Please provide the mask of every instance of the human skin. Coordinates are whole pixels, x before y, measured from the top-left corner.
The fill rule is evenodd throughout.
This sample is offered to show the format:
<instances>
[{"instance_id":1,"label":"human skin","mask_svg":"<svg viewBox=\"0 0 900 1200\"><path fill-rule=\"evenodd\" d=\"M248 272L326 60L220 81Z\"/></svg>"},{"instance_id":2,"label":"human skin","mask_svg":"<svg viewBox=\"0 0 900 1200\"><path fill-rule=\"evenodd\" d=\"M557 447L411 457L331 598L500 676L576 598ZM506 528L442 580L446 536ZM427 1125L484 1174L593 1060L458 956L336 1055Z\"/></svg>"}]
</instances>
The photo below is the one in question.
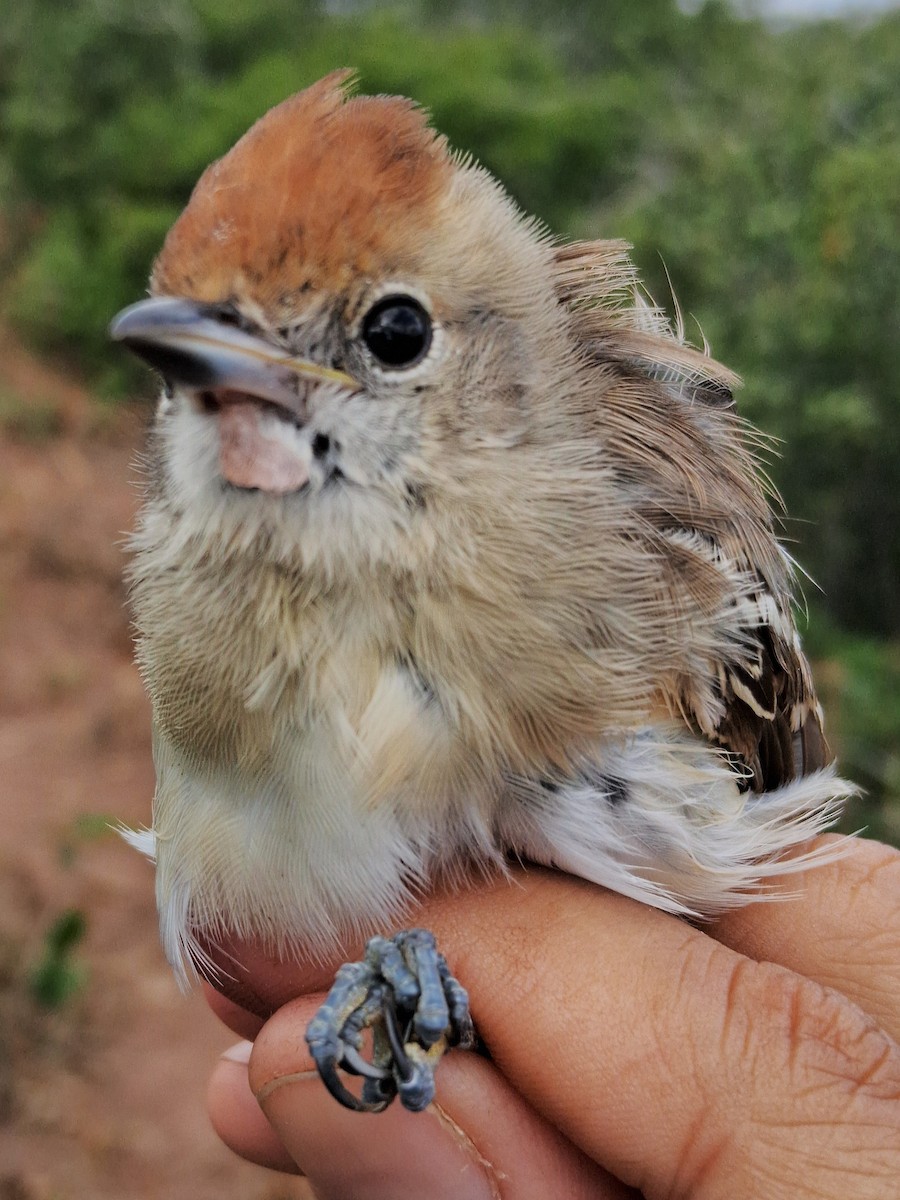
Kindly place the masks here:
<instances>
[{"instance_id":1,"label":"human skin","mask_svg":"<svg viewBox=\"0 0 900 1200\"><path fill-rule=\"evenodd\" d=\"M436 1106L423 1115L394 1108L376 1117L341 1110L314 1076L302 1033L330 980L331 966L310 969L275 963L251 945L232 946L230 999L208 988L209 1003L225 1023L256 1044L242 1043L219 1062L209 1087L213 1126L234 1151L263 1165L305 1174L318 1200L404 1200L408 1197L502 1200L581 1200L644 1196L649 1200L789 1200L889 1200L900 1188L900 852L861 838L850 842L845 856L793 880L790 900L749 905L702 929L567 876L531 868L468 892L430 897L414 920L430 928L470 994L473 1016L491 1058L453 1052L438 1070Z\"/></svg>"}]
</instances>

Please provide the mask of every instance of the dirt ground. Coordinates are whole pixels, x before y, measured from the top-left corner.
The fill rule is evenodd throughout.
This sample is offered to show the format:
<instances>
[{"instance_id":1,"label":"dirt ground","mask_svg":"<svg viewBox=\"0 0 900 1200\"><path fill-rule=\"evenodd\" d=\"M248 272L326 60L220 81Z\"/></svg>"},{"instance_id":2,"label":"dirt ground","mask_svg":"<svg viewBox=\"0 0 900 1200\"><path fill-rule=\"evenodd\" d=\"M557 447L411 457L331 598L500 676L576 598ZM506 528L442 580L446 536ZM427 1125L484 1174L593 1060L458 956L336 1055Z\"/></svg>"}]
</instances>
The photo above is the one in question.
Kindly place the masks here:
<instances>
[{"instance_id":1,"label":"dirt ground","mask_svg":"<svg viewBox=\"0 0 900 1200\"><path fill-rule=\"evenodd\" d=\"M108 823L140 824L149 821L152 786L148 705L132 660L122 583L124 533L130 528L136 499L134 461L146 413L99 406L62 374L39 364L0 331L0 895L0 1200L189 1200L286 1200L306 1194L300 1184L239 1161L218 1142L207 1121L203 1096L210 1067L233 1037L216 1024L198 995L180 995L158 945L150 868L107 827ZM71 909L84 916L86 934L49 975L70 981L69 997L49 1006L36 1000L34 982L55 923Z\"/></svg>"}]
</instances>

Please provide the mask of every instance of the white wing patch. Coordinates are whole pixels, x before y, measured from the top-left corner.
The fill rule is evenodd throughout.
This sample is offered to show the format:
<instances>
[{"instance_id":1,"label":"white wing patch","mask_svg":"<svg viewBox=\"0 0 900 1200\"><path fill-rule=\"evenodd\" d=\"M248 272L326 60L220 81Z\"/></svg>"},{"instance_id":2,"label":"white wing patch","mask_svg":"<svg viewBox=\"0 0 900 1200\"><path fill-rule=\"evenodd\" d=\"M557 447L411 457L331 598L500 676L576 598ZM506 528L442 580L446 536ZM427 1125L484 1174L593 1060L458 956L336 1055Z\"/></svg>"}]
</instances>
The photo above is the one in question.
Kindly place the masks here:
<instances>
[{"instance_id":1,"label":"white wing patch","mask_svg":"<svg viewBox=\"0 0 900 1200\"><path fill-rule=\"evenodd\" d=\"M759 888L764 882L840 856L848 848L841 842L784 859L783 854L831 827L855 787L836 777L831 767L763 795L741 790L739 778L721 754L676 723L649 727L598 749L596 759L585 763L579 779L545 782L515 781L520 804L506 816L502 837L526 857L563 870L653 906L683 915L708 916L754 899L781 898L783 893Z\"/></svg>"}]
</instances>

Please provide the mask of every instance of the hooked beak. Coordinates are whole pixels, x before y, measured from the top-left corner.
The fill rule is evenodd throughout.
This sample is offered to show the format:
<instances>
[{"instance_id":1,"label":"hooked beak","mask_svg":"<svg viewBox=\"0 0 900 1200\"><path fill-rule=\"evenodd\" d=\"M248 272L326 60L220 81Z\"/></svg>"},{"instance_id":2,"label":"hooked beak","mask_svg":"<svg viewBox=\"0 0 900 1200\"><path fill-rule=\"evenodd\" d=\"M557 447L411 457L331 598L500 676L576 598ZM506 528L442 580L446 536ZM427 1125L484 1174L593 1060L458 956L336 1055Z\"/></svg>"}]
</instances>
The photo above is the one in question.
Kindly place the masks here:
<instances>
[{"instance_id":1,"label":"hooked beak","mask_svg":"<svg viewBox=\"0 0 900 1200\"><path fill-rule=\"evenodd\" d=\"M306 414L305 389L301 385L303 379L329 382L355 390L359 385L347 373L288 355L261 338L228 323L222 307L175 298L162 297L143 300L124 309L112 321L108 334L161 373L167 381L198 391L228 390L261 399L286 410L302 422Z\"/></svg>"}]
</instances>

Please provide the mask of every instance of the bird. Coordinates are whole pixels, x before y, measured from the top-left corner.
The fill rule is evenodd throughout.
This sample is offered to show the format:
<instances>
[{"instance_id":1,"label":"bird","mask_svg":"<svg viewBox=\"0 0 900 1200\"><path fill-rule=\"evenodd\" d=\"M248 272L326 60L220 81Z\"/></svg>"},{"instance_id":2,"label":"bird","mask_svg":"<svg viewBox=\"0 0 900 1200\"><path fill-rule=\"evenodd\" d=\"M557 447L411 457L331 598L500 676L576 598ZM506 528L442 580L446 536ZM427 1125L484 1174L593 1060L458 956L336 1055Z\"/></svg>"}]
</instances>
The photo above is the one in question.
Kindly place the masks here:
<instances>
[{"instance_id":1,"label":"bird","mask_svg":"<svg viewBox=\"0 0 900 1200\"><path fill-rule=\"evenodd\" d=\"M115 317L110 335L162 375L129 576L139 664L152 701L156 782L152 829L130 835L154 859L162 944L180 979L215 971L211 949L233 938L257 940L282 957L327 958L345 939L371 936L364 961L345 966L306 1035L325 1084L346 1106L376 1112L397 1097L411 1110L430 1103L435 1066L448 1046L474 1044L466 997L427 930L402 928L419 897L440 878L460 888L517 860L549 866L692 920L778 893L773 882L840 851L806 842L833 825L853 787L837 774L796 623L796 565L778 538L777 503L761 462L766 441L735 409L736 376L686 339L642 289L627 244L617 240L563 242L522 211L485 168L452 148L410 99L356 94L353 73L336 71L273 108L202 175L152 267L149 294ZM346 1075L363 1075L361 1097L346 1087Z\"/></svg>"}]
</instances>

